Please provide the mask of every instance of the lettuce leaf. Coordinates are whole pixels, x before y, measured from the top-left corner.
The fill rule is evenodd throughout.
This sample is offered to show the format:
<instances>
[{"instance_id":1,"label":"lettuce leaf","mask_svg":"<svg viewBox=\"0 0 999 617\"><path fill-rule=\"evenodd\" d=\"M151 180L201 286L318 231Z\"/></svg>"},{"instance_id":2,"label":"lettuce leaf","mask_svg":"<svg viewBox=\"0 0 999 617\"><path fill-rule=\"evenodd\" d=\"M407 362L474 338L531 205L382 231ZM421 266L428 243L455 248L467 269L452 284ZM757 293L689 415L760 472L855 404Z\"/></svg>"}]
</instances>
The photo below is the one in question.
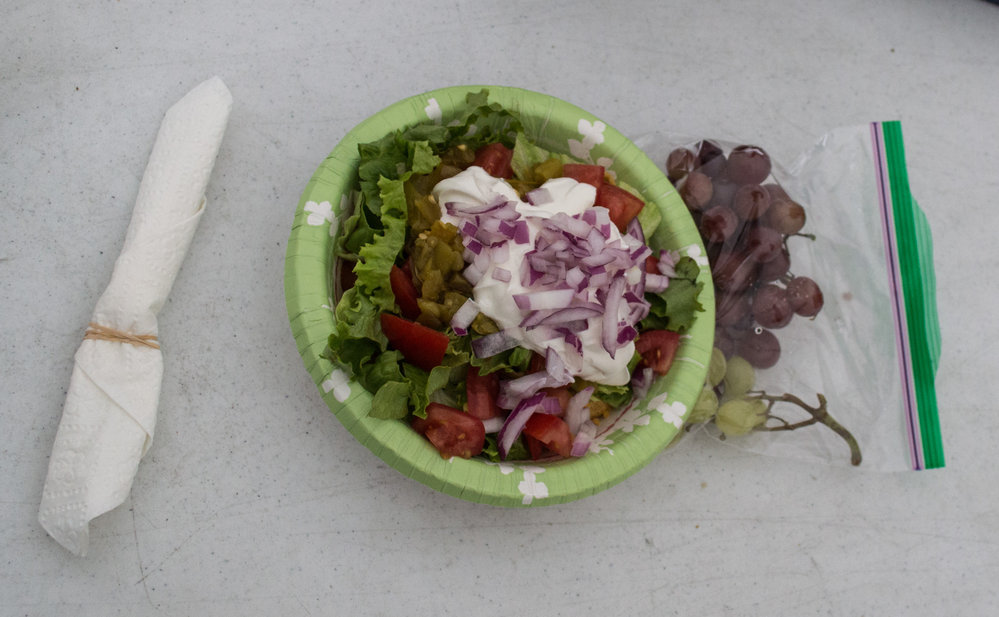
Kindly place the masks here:
<instances>
[{"instance_id":1,"label":"lettuce leaf","mask_svg":"<svg viewBox=\"0 0 999 617\"><path fill-rule=\"evenodd\" d=\"M410 409L415 416L426 417L425 407L435 399L437 394L448 387L462 384L469 361L469 353L463 349L464 345L461 338L452 336L442 364L428 372L407 363L403 363L405 376L409 379L411 387L407 395ZM464 402L464 387L453 387L448 404L460 408Z\"/></svg>"},{"instance_id":2,"label":"lettuce leaf","mask_svg":"<svg viewBox=\"0 0 999 617\"><path fill-rule=\"evenodd\" d=\"M405 243L407 224L407 205L404 191L403 180L390 180L383 177L378 183L381 190L380 196L382 201L381 213L382 231L373 235L371 242L361 247L358 252L358 260L353 270L357 278L355 285L381 311L396 311L396 304L390 281L390 272Z\"/></svg>"},{"instance_id":3,"label":"lettuce leaf","mask_svg":"<svg viewBox=\"0 0 999 617\"><path fill-rule=\"evenodd\" d=\"M603 384L591 383L595 387L592 397L602 401L608 405L615 408L625 405L632 399L633 395L632 387L628 384L616 386Z\"/></svg>"},{"instance_id":4,"label":"lettuce leaf","mask_svg":"<svg viewBox=\"0 0 999 617\"><path fill-rule=\"evenodd\" d=\"M513 147L516 134L523 129L518 117L497 103L488 103L488 90L484 89L476 93L466 94L466 110L450 128L452 144L462 143L475 150L484 145L498 141L509 147Z\"/></svg>"},{"instance_id":5,"label":"lettuce leaf","mask_svg":"<svg viewBox=\"0 0 999 617\"><path fill-rule=\"evenodd\" d=\"M380 419L403 419L409 414L408 394L412 386L409 380L393 381L383 383L375 392L372 402L372 406L369 415Z\"/></svg>"},{"instance_id":6,"label":"lettuce leaf","mask_svg":"<svg viewBox=\"0 0 999 617\"><path fill-rule=\"evenodd\" d=\"M482 455L493 462L503 462L504 460L522 461L530 459L530 453L527 448L522 439L518 439L512 444L508 453L506 459L501 459L499 455L498 446L498 434L487 434Z\"/></svg>"},{"instance_id":7,"label":"lettuce leaf","mask_svg":"<svg viewBox=\"0 0 999 617\"><path fill-rule=\"evenodd\" d=\"M531 361L533 353L531 350L521 347L514 348L486 358L480 358L470 353L470 364L479 368L480 374L484 375L502 370L508 370L512 372L519 373L526 372Z\"/></svg>"},{"instance_id":8,"label":"lettuce leaf","mask_svg":"<svg viewBox=\"0 0 999 617\"><path fill-rule=\"evenodd\" d=\"M697 299L704 284L696 280L700 271L698 264L691 258L685 256L678 260L675 266L676 277L671 277L668 287L660 294L648 293L644 295L651 305L649 314L640 324L640 330L665 329L682 333L692 325L695 313L704 309Z\"/></svg>"},{"instance_id":9,"label":"lettuce leaf","mask_svg":"<svg viewBox=\"0 0 999 617\"><path fill-rule=\"evenodd\" d=\"M564 163L569 163L573 160L567 155L553 153L531 142L523 132L518 132L515 139L511 163L511 167L516 177L520 179L528 180L532 178L534 167L552 158L560 159Z\"/></svg>"}]
</instances>

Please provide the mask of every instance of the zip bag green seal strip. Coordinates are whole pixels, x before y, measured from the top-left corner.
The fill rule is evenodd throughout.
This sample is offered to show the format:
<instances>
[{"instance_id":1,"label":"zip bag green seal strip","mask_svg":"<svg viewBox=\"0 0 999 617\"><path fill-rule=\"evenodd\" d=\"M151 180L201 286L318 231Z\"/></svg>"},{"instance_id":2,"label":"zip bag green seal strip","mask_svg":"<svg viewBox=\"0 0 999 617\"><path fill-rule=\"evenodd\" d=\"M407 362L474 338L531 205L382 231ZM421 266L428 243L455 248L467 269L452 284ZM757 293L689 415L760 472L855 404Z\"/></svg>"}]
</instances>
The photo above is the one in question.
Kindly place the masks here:
<instances>
[{"instance_id":1,"label":"zip bag green seal strip","mask_svg":"<svg viewBox=\"0 0 999 617\"><path fill-rule=\"evenodd\" d=\"M893 306L896 321L900 368L906 397L906 419L911 441L912 468L918 470L944 467L944 458L935 387L935 377L939 359L941 343L935 295L935 281L932 254L932 240L928 222L910 193L901 124L897 121L872 124L872 136L886 237L885 246L889 277L893 280Z\"/></svg>"}]
</instances>

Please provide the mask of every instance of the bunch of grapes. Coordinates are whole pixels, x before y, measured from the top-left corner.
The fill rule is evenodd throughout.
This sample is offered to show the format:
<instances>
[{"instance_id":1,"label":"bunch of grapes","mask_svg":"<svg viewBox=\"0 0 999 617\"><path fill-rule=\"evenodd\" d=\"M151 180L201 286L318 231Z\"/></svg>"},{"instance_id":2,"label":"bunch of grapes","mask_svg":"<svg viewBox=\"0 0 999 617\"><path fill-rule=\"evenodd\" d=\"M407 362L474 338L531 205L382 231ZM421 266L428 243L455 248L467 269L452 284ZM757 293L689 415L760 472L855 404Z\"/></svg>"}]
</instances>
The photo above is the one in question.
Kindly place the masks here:
<instances>
[{"instance_id":1,"label":"bunch of grapes","mask_svg":"<svg viewBox=\"0 0 999 617\"><path fill-rule=\"evenodd\" d=\"M735 146L727 154L718 143L704 139L693 148L677 148L669 154L666 164L668 177L678 188L699 229L707 250L716 293L716 345L727 357L740 356L760 370L777 364L781 350L779 340L773 331L785 327L795 315L813 318L823 307L823 292L812 278L792 274L787 239L801 234L806 218L805 208L789 196L771 176L771 159L763 148L750 145Z\"/></svg>"}]
</instances>

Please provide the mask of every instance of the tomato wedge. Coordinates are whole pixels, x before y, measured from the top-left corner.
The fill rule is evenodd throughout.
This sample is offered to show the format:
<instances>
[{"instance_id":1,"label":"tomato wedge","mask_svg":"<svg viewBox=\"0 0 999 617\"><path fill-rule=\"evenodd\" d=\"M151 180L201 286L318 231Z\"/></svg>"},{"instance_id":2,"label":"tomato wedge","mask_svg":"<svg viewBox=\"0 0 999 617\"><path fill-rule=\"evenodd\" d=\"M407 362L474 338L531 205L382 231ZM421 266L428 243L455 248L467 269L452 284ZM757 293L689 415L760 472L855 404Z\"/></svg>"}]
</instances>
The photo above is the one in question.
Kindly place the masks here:
<instances>
[{"instance_id":1,"label":"tomato wedge","mask_svg":"<svg viewBox=\"0 0 999 617\"><path fill-rule=\"evenodd\" d=\"M670 369L679 345L679 333L667 330L652 330L641 333L635 342L636 351L642 356L642 364L652 369L659 376L665 375Z\"/></svg>"},{"instance_id":2,"label":"tomato wedge","mask_svg":"<svg viewBox=\"0 0 999 617\"><path fill-rule=\"evenodd\" d=\"M540 460L544 455L544 445L539 440L528 435L524 435L524 440L527 446L530 457L533 460Z\"/></svg>"},{"instance_id":3,"label":"tomato wedge","mask_svg":"<svg viewBox=\"0 0 999 617\"><path fill-rule=\"evenodd\" d=\"M442 363L449 341L448 336L442 332L437 331L418 323L387 313L381 313L380 318L381 326L391 346L402 353L405 360L424 370L429 371Z\"/></svg>"},{"instance_id":4,"label":"tomato wedge","mask_svg":"<svg viewBox=\"0 0 999 617\"><path fill-rule=\"evenodd\" d=\"M477 151L473 164L483 168L489 175L499 178L513 178L513 173L511 165L513 151L502 144L497 142L484 146Z\"/></svg>"},{"instance_id":5,"label":"tomato wedge","mask_svg":"<svg viewBox=\"0 0 999 617\"><path fill-rule=\"evenodd\" d=\"M572 397L572 393L569 391L568 386L564 386L556 388L543 388L541 391L545 393L546 397L551 397L557 400L562 411L559 415L564 414Z\"/></svg>"},{"instance_id":6,"label":"tomato wedge","mask_svg":"<svg viewBox=\"0 0 999 617\"><path fill-rule=\"evenodd\" d=\"M482 452L485 441L485 430L482 421L461 410L438 403L431 403L426 407L426 418L414 418L411 423L412 428L429 440L444 458L456 457L469 458Z\"/></svg>"},{"instance_id":7,"label":"tomato wedge","mask_svg":"<svg viewBox=\"0 0 999 617\"><path fill-rule=\"evenodd\" d=\"M468 413L473 416L482 420L488 419L499 415L500 410L496 403L499 393L499 380L497 371L481 376L478 367L470 366L466 378L466 389Z\"/></svg>"},{"instance_id":8,"label":"tomato wedge","mask_svg":"<svg viewBox=\"0 0 999 617\"><path fill-rule=\"evenodd\" d=\"M573 179L581 183L586 183L598 188L604 183L605 168L601 165L579 164L568 163L563 165L563 176Z\"/></svg>"},{"instance_id":9,"label":"tomato wedge","mask_svg":"<svg viewBox=\"0 0 999 617\"><path fill-rule=\"evenodd\" d=\"M409 275L400 267L393 265L390 271L390 283L396 302L399 306L403 316L409 319L416 319L421 312L417 301L418 297L418 293L416 288Z\"/></svg>"},{"instance_id":10,"label":"tomato wedge","mask_svg":"<svg viewBox=\"0 0 999 617\"><path fill-rule=\"evenodd\" d=\"M567 423L557 416L541 413L534 413L528 420L523 429L523 433L529 437L535 439L560 456L567 457L571 455L572 438Z\"/></svg>"},{"instance_id":11,"label":"tomato wedge","mask_svg":"<svg viewBox=\"0 0 999 617\"><path fill-rule=\"evenodd\" d=\"M622 233L627 227L628 223L637 216L644 206L645 202L627 190L617 186L605 183L598 187L595 201L595 205L607 208L611 219Z\"/></svg>"}]
</instances>

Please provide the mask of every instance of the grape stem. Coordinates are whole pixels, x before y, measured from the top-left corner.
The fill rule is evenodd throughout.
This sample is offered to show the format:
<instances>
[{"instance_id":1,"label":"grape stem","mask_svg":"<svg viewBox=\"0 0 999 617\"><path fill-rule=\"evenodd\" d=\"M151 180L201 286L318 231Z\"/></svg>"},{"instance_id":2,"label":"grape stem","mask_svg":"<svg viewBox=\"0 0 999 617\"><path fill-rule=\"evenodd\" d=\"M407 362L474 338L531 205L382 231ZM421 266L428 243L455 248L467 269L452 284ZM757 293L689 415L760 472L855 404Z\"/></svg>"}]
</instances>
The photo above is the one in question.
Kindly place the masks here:
<instances>
[{"instance_id":1,"label":"grape stem","mask_svg":"<svg viewBox=\"0 0 999 617\"><path fill-rule=\"evenodd\" d=\"M823 394L817 392L818 406L814 407L807 404L797 396L787 393L777 396L761 391L753 392L750 397L768 402L767 413L767 420L773 419L781 423L776 426L762 425L755 430L772 431L789 431L819 423L826 425L846 441L850 449L851 455L850 460L852 465L859 466L862 458L858 442L851 432L833 418L828 412L826 399ZM809 413L811 418L793 423L772 414L773 405L782 402L790 403L796 405Z\"/></svg>"}]
</instances>

